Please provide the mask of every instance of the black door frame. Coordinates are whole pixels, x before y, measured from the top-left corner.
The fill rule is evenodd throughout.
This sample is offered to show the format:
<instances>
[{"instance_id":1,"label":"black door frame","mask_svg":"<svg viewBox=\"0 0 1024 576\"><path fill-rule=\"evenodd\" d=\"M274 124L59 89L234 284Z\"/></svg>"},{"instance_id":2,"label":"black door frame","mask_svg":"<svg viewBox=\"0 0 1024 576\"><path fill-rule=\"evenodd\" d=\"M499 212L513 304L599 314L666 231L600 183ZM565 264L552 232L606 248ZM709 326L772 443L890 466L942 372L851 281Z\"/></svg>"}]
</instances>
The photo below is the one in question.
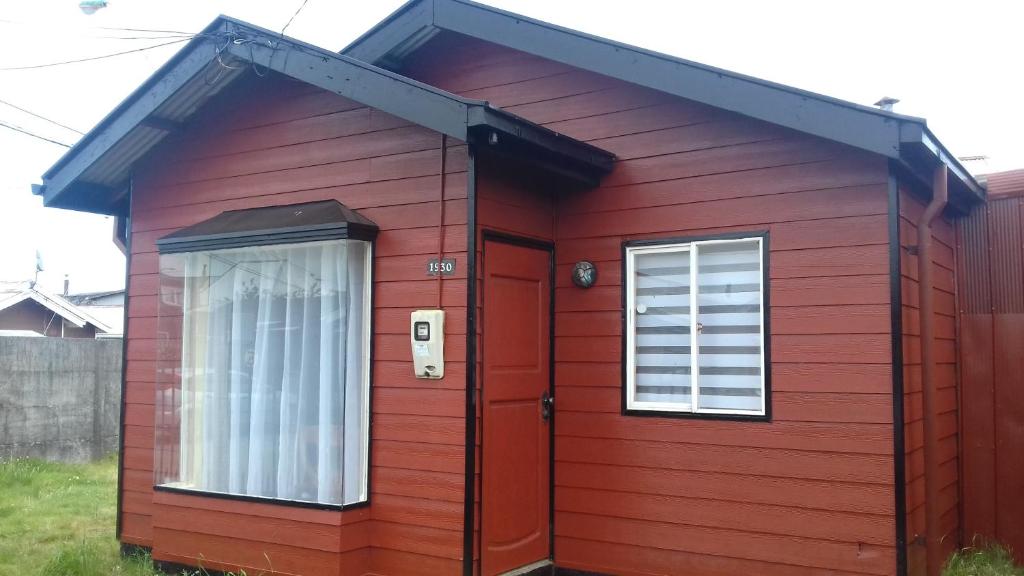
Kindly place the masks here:
<instances>
[{"instance_id":1,"label":"black door frame","mask_svg":"<svg viewBox=\"0 0 1024 576\"><path fill-rule=\"evenodd\" d=\"M487 242L496 242L548 252L549 264L549 373L548 394L555 399L555 316L556 274L555 243L516 235L489 229L481 229L482 240L480 278L481 282L486 280ZM555 437L554 433L557 414L557 403L554 403L549 422L549 543L548 560L554 563L554 543ZM480 503L481 537L475 553L479 552L482 563L482 529L484 501L482 497L483 470L482 463L485 452L481 436L480 466L481 472L481 494ZM464 536L472 542L475 525L474 516L468 516L464 524ZM480 338L480 349L477 355L481 368L479 379L481 394L485 383L482 369L483 355L487 352ZM471 452L475 453L475 425L473 435L467 433L466 442L467 455ZM465 479L467 488L475 487L475 465L471 472L468 467ZM484 424L482 412L478 417L474 405L474 418L480 418L481 431ZM481 315L484 309L483 291L479 295ZM467 278L474 287L477 279ZM475 367L467 366L467 372L471 371L475 372ZM473 380L467 379L467 386Z\"/></svg>"}]
</instances>

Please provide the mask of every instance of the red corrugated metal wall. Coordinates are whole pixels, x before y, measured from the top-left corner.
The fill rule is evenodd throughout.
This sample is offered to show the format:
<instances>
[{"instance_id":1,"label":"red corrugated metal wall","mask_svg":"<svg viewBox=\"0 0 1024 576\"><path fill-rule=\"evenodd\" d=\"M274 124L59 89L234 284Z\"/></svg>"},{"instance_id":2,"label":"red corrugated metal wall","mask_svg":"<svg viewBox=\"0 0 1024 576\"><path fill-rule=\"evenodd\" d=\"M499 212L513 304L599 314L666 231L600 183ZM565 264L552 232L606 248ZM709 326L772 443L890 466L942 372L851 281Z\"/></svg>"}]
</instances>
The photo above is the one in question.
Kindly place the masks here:
<instances>
[{"instance_id":1,"label":"red corrugated metal wall","mask_svg":"<svg viewBox=\"0 0 1024 576\"><path fill-rule=\"evenodd\" d=\"M1024 449L1024 280L1024 198L1019 194L999 197L995 179L989 180L991 198L988 206L961 220L957 228L959 300L959 318L961 334L960 358L962 387L963 531L965 544L979 538L997 540L1011 547L1019 561L1024 561L1024 508L1020 496L1024 491L1024 465L1020 459Z\"/></svg>"}]
</instances>

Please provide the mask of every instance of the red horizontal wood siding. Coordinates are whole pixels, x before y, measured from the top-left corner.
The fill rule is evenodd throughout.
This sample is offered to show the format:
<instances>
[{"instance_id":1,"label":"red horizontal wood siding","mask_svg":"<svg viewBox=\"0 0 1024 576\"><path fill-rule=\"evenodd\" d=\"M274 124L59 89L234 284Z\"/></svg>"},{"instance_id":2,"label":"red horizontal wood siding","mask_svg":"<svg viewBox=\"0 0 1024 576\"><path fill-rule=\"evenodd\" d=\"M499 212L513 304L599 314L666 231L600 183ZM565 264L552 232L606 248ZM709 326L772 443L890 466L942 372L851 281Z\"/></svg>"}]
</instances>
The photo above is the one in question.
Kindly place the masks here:
<instances>
[{"instance_id":1,"label":"red horizontal wood siding","mask_svg":"<svg viewBox=\"0 0 1024 576\"><path fill-rule=\"evenodd\" d=\"M482 284L486 265L484 238L485 232L553 244L555 238L555 209L557 192L544 177L534 172L520 169L512 170L502 165L499 160L483 154L477 156L477 256L483 265L478 267L477 281ZM481 518L481 490L476 490L474 506L474 541L479 543ZM477 327L478 343L484 341L483 287L478 290ZM482 433L478 433L476 446L477 462L476 486L482 486L480 473L482 457L502 457L498 453L489 453L485 456L481 443ZM485 351L481 351L478 357L477 395L482 398L482 379L480 375ZM477 407L478 431L485 425L479 403ZM479 571L479 544L474 549L474 570Z\"/></svg>"},{"instance_id":2,"label":"red horizontal wood siding","mask_svg":"<svg viewBox=\"0 0 1024 576\"><path fill-rule=\"evenodd\" d=\"M958 403L956 341L955 231L951 220L941 218L932 225L933 255L935 350L936 365L935 373L937 392L936 415L939 440L940 490L941 539L944 555L951 553L960 543ZM919 296L917 282L919 266L918 258L909 247L917 245L917 223L927 203L901 186L899 199L900 215L901 276L903 308L904 404L908 572L910 576L924 575L925 565L924 533L925 529L925 488L923 411L922 406Z\"/></svg>"},{"instance_id":3,"label":"red horizontal wood siding","mask_svg":"<svg viewBox=\"0 0 1024 576\"><path fill-rule=\"evenodd\" d=\"M443 33L413 56L400 72L450 91L487 100L565 134L602 146L619 156L616 168L597 189L586 191L547 190L493 171L481 171L478 227L556 241L556 330L555 562L562 567L618 574L893 574L895 569L894 471L887 242L887 166L882 158L487 43ZM755 423L622 416L620 412L621 372L621 244L625 240L769 231L771 252L773 422ZM570 284L569 267L582 258L598 264L598 285L585 291ZM555 203L549 209L540 192L549 192Z\"/></svg>"},{"instance_id":4,"label":"red horizontal wood siding","mask_svg":"<svg viewBox=\"0 0 1024 576\"><path fill-rule=\"evenodd\" d=\"M228 90L183 131L158 149L134 175L129 303L122 541L152 547L154 559L266 574L455 573L461 557L465 356L466 146L450 139L443 151L441 135L325 92L271 75ZM157 306L159 275L155 239L227 210L334 198L375 221L381 228L374 259L374 337L372 449L370 507L342 511L320 511L152 491L154 392L158 356ZM436 307L440 297L447 311L447 379L429 382L413 378L408 346L408 312L419 307ZM426 277L426 260L437 252L440 234L446 256L457 259L457 275L439 280ZM446 174L440 174L442 152L446 154ZM443 181L444 220L439 203Z\"/></svg>"}]
</instances>

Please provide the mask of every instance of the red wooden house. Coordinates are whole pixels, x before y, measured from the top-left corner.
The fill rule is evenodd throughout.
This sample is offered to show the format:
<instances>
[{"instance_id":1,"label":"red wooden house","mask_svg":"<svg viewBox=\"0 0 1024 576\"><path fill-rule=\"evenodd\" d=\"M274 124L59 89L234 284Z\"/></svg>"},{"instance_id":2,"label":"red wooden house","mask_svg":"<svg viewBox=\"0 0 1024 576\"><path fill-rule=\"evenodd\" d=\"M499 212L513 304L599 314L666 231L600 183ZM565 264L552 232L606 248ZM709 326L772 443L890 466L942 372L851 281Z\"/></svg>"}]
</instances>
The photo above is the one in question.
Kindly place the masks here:
<instances>
[{"instance_id":1,"label":"red wooden house","mask_svg":"<svg viewBox=\"0 0 1024 576\"><path fill-rule=\"evenodd\" d=\"M499 574L508 573L863 575L923 573L926 548L939 558L960 543L953 220L984 201L984 192L921 120L854 104L597 38L463 0L414 0L337 54L228 18L219 18L109 115L46 174L40 192L48 205L124 217L130 247L118 536L125 545L145 547L158 562L272 574ZM933 262L921 279L918 253Z\"/></svg>"}]
</instances>

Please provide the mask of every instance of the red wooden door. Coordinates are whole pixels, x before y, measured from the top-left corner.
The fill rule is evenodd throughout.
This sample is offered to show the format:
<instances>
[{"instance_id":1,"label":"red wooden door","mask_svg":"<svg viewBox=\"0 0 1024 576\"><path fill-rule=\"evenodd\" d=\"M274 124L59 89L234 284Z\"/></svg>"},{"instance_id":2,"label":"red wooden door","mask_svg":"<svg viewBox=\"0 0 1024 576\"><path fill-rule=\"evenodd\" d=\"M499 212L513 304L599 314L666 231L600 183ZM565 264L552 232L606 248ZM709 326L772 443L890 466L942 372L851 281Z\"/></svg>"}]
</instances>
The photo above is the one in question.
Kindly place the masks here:
<instances>
[{"instance_id":1,"label":"red wooden door","mask_svg":"<svg viewBox=\"0 0 1024 576\"><path fill-rule=\"evenodd\" d=\"M485 244L484 263L482 417L482 498L481 569L484 576L498 574L549 558L550 546L550 420L546 416L542 400L550 387L551 253L545 250L489 240Z\"/></svg>"}]
</instances>

